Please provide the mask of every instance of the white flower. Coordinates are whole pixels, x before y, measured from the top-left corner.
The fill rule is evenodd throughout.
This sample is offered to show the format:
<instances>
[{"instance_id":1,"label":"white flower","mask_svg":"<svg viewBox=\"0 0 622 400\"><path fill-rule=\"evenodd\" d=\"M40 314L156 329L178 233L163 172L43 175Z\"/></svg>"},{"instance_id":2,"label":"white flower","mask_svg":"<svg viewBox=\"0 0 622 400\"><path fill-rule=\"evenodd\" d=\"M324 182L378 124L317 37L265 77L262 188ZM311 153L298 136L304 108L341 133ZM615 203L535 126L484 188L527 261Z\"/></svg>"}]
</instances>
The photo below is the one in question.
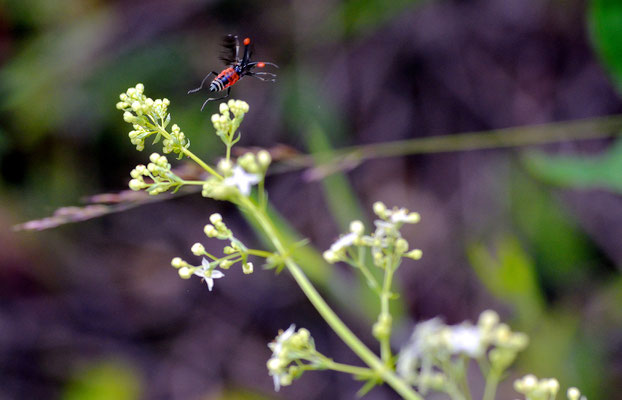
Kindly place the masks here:
<instances>
[{"instance_id":1,"label":"white flower","mask_svg":"<svg viewBox=\"0 0 622 400\"><path fill-rule=\"evenodd\" d=\"M409 382L414 382L417 375L417 370L420 366L423 371L420 372L423 376L432 372L432 366L429 361L430 351L438 345L438 341L439 333L445 326L440 318L433 318L433 319L418 323L415 328L413 333L407 343L400 351L397 366L397 372Z\"/></svg>"},{"instance_id":2,"label":"white flower","mask_svg":"<svg viewBox=\"0 0 622 400\"><path fill-rule=\"evenodd\" d=\"M449 343L448 344L451 352L455 354L462 353L474 358L481 356L485 350L482 338L482 335L479 328L467 323L463 323L463 324L450 327Z\"/></svg>"},{"instance_id":3,"label":"white flower","mask_svg":"<svg viewBox=\"0 0 622 400\"><path fill-rule=\"evenodd\" d=\"M330 249L334 252L338 252L347 247L352 245L357 237L360 235L356 234L358 233L352 232L351 233L344 235L331 245Z\"/></svg>"},{"instance_id":4,"label":"white flower","mask_svg":"<svg viewBox=\"0 0 622 400\"><path fill-rule=\"evenodd\" d=\"M194 275L196 275L204 279L210 291L212 290L214 283L214 279L218 279L224 277L224 275L221 271L212 269L209 262L206 258L202 258L202 266L194 271Z\"/></svg>"},{"instance_id":5,"label":"white flower","mask_svg":"<svg viewBox=\"0 0 622 400\"><path fill-rule=\"evenodd\" d=\"M295 331L295 325L293 324L285 331L280 333L273 342L269 343L268 347L274 352L267 364L268 365L269 373L273 378L275 391L279 391L281 384L281 379L287 380L288 375L286 367L289 362L287 360L287 355L283 354L283 346L291 337Z\"/></svg>"},{"instance_id":6,"label":"white flower","mask_svg":"<svg viewBox=\"0 0 622 400\"><path fill-rule=\"evenodd\" d=\"M295 330L295 324L292 324L287 330L282 332L276 337L274 342L269 343L268 346L273 352L273 357L280 355L283 345L293 334Z\"/></svg>"},{"instance_id":7,"label":"white flower","mask_svg":"<svg viewBox=\"0 0 622 400\"><path fill-rule=\"evenodd\" d=\"M248 173L240 166L236 165L233 169L233 175L224 179L222 183L226 186L234 186L238 188L241 193L245 196L249 195L251 190L251 186L258 183L261 179L259 175Z\"/></svg>"}]
</instances>

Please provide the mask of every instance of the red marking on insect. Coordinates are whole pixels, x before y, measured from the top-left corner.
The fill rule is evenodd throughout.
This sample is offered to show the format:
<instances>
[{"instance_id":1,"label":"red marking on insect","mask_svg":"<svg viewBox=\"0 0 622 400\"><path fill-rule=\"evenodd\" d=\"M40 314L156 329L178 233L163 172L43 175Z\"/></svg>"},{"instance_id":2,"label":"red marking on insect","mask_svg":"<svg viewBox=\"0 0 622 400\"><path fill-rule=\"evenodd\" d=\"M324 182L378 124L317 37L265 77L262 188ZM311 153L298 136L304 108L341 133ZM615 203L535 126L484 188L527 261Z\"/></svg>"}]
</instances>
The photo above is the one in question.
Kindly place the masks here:
<instances>
[{"instance_id":1,"label":"red marking on insect","mask_svg":"<svg viewBox=\"0 0 622 400\"><path fill-rule=\"evenodd\" d=\"M222 46L224 50L220 58L227 66L222 72L218 73L213 71L206 75L198 88L188 91L188 93L193 93L202 89L206 81L212 74L216 76L211 82L209 88L210 92L218 92L227 90L226 96L218 98L208 98L203 104L201 111L209 101L218 100L228 97L232 86L243 77L247 75L257 78L264 81L270 81L274 82L276 75L268 72L253 72L254 67L263 68L267 65L278 67L275 63L261 61L259 62L251 62L252 47L250 38L243 39L244 51L242 58L239 58L239 44L237 36L227 35L223 40Z\"/></svg>"}]
</instances>

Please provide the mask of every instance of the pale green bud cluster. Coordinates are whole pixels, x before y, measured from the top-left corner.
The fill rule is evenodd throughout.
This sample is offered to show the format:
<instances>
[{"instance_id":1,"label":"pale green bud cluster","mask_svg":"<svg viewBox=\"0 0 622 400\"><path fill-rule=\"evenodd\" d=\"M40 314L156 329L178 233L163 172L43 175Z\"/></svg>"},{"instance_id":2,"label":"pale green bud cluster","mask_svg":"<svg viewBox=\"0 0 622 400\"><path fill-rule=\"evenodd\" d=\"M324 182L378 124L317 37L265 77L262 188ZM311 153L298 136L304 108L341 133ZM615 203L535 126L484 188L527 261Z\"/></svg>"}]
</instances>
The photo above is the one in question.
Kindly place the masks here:
<instances>
[{"instance_id":1,"label":"pale green bud cluster","mask_svg":"<svg viewBox=\"0 0 622 400\"><path fill-rule=\"evenodd\" d=\"M190 142L186 137L177 124L173 124L171 128L170 138L165 138L162 143L163 145L163 152L166 154L172 153L179 154L179 160L183 156L182 149L190 147Z\"/></svg>"},{"instance_id":2,"label":"pale green bud cluster","mask_svg":"<svg viewBox=\"0 0 622 400\"><path fill-rule=\"evenodd\" d=\"M211 120L217 134L226 145L231 146L239 140L239 136L235 140L234 137L235 133L240 125L245 115L249 110L249 106L245 101L231 99L226 103L221 103L219 107L220 114L212 114Z\"/></svg>"},{"instance_id":3,"label":"pale green bud cluster","mask_svg":"<svg viewBox=\"0 0 622 400\"><path fill-rule=\"evenodd\" d=\"M522 378L514 381L514 389L518 392L524 395L526 400L554 400L556 397L560 389L560 384L555 378L549 378L539 379L531 373ZM567 390L566 394L568 400L587 400L576 387L572 387Z\"/></svg>"},{"instance_id":4,"label":"pale green bud cluster","mask_svg":"<svg viewBox=\"0 0 622 400\"><path fill-rule=\"evenodd\" d=\"M230 239L233 235L231 230L227 228L226 224L223 222L221 214L217 213L212 213L209 218L211 224L205 225L204 230L205 235L210 238L216 238L222 240Z\"/></svg>"},{"instance_id":5,"label":"pale green bud cluster","mask_svg":"<svg viewBox=\"0 0 622 400\"><path fill-rule=\"evenodd\" d=\"M144 121L141 117L151 117L157 119L164 120L168 115L167 107L171 104L167 98L154 100L144 95L144 84L138 83L134 88L130 88L124 93L119 96L120 100L116 105L117 109L124 111L124 120L129 123L138 123Z\"/></svg>"},{"instance_id":6,"label":"pale green bud cluster","mask_svg":"<svg viewBox=\"0 0 622 400\"><path fill-rule=\"evenodd\" d=\"M545 379L537 379L535 375L529 374L520 379L516 380L514 383L514 389L518 392L525 395L525 398L529 400L546 400L555 399L560 388L559 382L555 378Z\"/></svg>"},{"instance_id":7,"label":"pale green bud cluster","mask_svg":"<svg viewBox=\"0 0 622 400\"><path fill-rule=\"evenodd\" d=\"M189 147L189 141L177 125L173 125L172 132L169 133L165 130L170 121L170 115L167 110L170 102L167 98L154 100L144 95L144 85L140 83L134 87L130 88L119 96L120 100L116 105L117 109L124 111L123 116L125 121L132 124L133 130L129 132L129 137L132 144L140 151L144 149L145 145L145 140L150 136L155 135L153 142L155 145L164 135L163 146L163 151L165 154L174 153L178 154L181 159L183 150Z\"/></svg>"},{"instance_id":8,"label":"pale green bud cluster","mask_svg":"<svg viewBox=\"0 0 622 400\"><path fill-rule=\"evenodd\" d=\"M506 324L500 323L498 314L490 309L482 312L476 325L467 322L457 325L447 325L437 318L417 324L413 333L407 344L400 351L397 367L397 372L408 381L419 386L423 393L429 388L434 388L434 384L428 386L432 375L434 382L440 382L438 375L439 370L446 374L445 381L449 380L450 374L443 370L451 361L454 357L462 355L480 360L486 358L493 370L503 372L514 360L518 352L522 351L528 345L528 338L524 333L512 332Z\"/></svg>"},{"instance_id":9,"label":"pale green bud cluster","mask_svg":"<svg viewBox=\"0 0 622 400\"><path fill-rule=\"evenodd\" d=\"M270 155L268 151L264 150L260 150L257 154L250 152L244 154L237 159L237 164L242 167L245 171L249 173L254 174L261 176L265 176L267 170L272 160Z\"/></svg>"},{"instance_id":10,"label":"pale green bud cluster","mask_svg":"<svg viewBox=\"0 0 622 400\"><path fill-rule=\"evenodd\" d=\"M361 221L353 221L350 226L350 232L340 237L323 255L327 262L332 263L343 261L353 264L350 254L351 249L355 246L365 246L371 248L374 264L380 268L384 268L395 259L395 256L410 258L416 260L422 258L422 251L418 249L409 249L409 243L401 236L400 229L404 223L413 224L419 222L420 218L419 213L411 212L404 208L397 208L389 209L381 202L376 202L373 206L373 210L380 219L375 221L376 231L368 235L364 235L365 227Z\"/></svg>"},{"instance_id":11,"label":"pale green bud cluster","mask_svg":"<svg viewBox=\"0 0 622 400\"><path fill-rule=\"evenodd\" d=\"M287 386L291 384L294 379L302 375L304 371L302 361L306 361L313 365L319 366L322 362L321 355L316 352L313 339L307 329L301 328L296 333L294 324L285 331L280 331L274 341L268 344L273 353L271 358L267 361L267 368L274 381L275 390L279 390L280 386Z\"/></svg>"},{"instance_id":12,"label":"pale green bud cluster","mask_svg":"<svg viewBox=\"0 0 622 400\"><path fill-rule=\"evenodd\" d=\"M153 152L150 157L150 163L146 166L141 164L136 166L131 172L130 175L132 178L129 183L130 189L136 191L145 189L150 195L154 195L165 192L172 188L177 189L181 186L181 181L171 170L171 166L166 157ZM145 177L149 178L152 182L145 182Z\"/></svg>"}]
</instances>

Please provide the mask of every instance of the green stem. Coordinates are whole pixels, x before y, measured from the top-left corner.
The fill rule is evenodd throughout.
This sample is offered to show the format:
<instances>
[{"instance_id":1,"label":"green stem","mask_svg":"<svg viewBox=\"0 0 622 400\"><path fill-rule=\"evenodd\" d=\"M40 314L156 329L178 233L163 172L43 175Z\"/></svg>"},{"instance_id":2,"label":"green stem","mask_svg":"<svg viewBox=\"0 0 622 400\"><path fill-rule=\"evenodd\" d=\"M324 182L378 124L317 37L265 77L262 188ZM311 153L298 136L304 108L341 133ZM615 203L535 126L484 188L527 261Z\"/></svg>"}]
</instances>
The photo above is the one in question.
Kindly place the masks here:
<instances>
[{"instance_id":1,"label":"green stem","mask_svg":"<svg viewBox=\"0 0 622 400\"><path fill-rule=\"evenodd\" d=\"M467 400L471 400L472 398L470 388L467 377L468 365L468 358L465 356L461 356L460 363L460 368L459 372L460 376L460 383L462 387L464 393Z\"/></svg>"},{"instance_id":2,"label":"green stem","mask_svg":"<svg viewBox=\"0 0 622 400\"><path fill-rule=\"evenodd\" d=\"M396 264L392 259L389 264L385 266L385 271L382 291L380 295L381 305L381 310L379 318L379 321L385 320L391 321L391 317L389 305L391 293L392 281L393 274L395 270ZM392 324L393 323L389 322L388 331L386 334L379 338L381 349L381 356L386 365L390 365L392 356L390 344Z\"/></svg>"},{"instance_id":3,"label":"green stem","mask_svg":"<svg viewBox=\"0 0 622 400\"><path fill-rule=\"evenodd\" d=\"M201 185L201 187L204 183L205 185L205 181L191 180L182 180L181 183L183 185Z\"/></svg>"},{"instance_id":4,"label":"green stem","mask_svg":"<svg viewBox=\"0 0 622 400\"><path fill-rule=\"evenodd\" d=\"M380 286L378 282L371 272L365 264L364 259L364 254L365 249L363 246L359 246L358 254L356 257L352 257L353 262L351 265L356 268L358 268L366 279L371 288L377 292L378 292Z\"/></svg>"},{"instance_id":5,"label":"green stem","mask_svg":"<svg viewBox=\"0 0 622 400\"><path fill-rule=\"evenodd\" d=\"M496 369L492 368L487 376L484 394L481 400L494 400L498 383L499 383L501 373Z\"/></svg>"},{"instance_id":6,"label":"green stem","mask_svg":"<svg viewBox=\"0 0 622 400\"><path fill-rule=\"evenodd\" d=\"M232 144L229 142L230 143L225 143L226 147L226 161L229 162L230 158L230 156Z\"/></svg>"},{"instance_id":7,"label":"green stem","mask_svg":"<svg viewBox=\"0 0 622 400\"><path fill-rule=\"evenodd\" d=\"M247 253L251 255L253 255L266 258L270 257L274 255L274 253L268 251L252 249L247 249Z\"/></svg>"},{"instance_id":8,"label":"green stem","mask_svg":"<svg viewBox=\"0 0 622 400\"><path fill-rule=\"evenodd\" d=\"M192 152L186 148L182 147L182 152L194 161L209 173L214 176L222 179L222 176L219 174L212 168L204 162ZM171 137L169 133L159 125L155 125L156 130L163 136L167 139L171 140Z\"/></svg>"},{"instance_id":9,"label":"green stem","mask_svg":"<svg viewBox=\"0 0 622 400\"><path fill-rule=\"evenodd\" d=\"M269 217L249 199L245 197L239 197L239 204L250 211L254 216L283 258L286 266L300 287L320 314L340 338L372 369L389 385L404 398L410 400L422 400L421 396L381 361L370 349L366 347L340 319L320 295L299 267L287 253Z\"/></svg>"},{"instance_id":10,"label":"green stem","mask_svg":"<svg viewBox=\"0 0 622 400\"><path fill-rule=\"evenodd\" d=\"M362 377L370 378L376 375L374 371L368 368L349 365L335 362L331 360L326 363L328 369L346 373L357 376L364 376Z\"/></svg>"}]
</instances>

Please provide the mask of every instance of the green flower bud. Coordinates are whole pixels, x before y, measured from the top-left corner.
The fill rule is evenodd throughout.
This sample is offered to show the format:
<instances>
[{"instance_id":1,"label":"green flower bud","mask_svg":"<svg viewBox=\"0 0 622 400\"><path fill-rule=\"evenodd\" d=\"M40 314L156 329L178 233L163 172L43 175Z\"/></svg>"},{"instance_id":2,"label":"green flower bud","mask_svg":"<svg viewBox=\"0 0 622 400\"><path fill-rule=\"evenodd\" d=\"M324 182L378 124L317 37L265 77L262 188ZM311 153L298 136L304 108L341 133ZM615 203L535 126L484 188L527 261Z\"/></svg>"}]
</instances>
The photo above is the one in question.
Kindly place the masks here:
<instances>
[{"instance_id":1,"label":"green flower bud","mask_svg":"<svg viewBox=\"0 0 622 400\"><path fill-rule=\"evenodd\" d=\"M339 258L337 254L331 250L327 250L323 252L323 257L330 265L339 261Z\"/></svg>"},{"instance_id":2,"label":"green flower bud","mask_svg":"<svg viewBox=\"0 0 622 400\"><path fill-rule=\"evenodd\" d=\"M253 273L253 266L252 262L248 262L244 264L243 265L243 273L245 274L249 274Z\"/></svg>"},{"instance_id":3,"label":"green flower bud","mask_svg":"<svg viewBox=\"0 0 622 400\"><path fill-rule=\"evenodd\" d=\"M222 223L222 218L221 214L217 213L214 213L210 215L209 219L212 224L217 225Z\"/></svg>"},{"instance_id":4,"label":"green flower bud","mask_svg":"<svg viewBox=\"0 0 622 400\"><path fill-rule=\"evenodd\" d=\"M480 315L479 319L478 324L482 329L486 330L490 330L498 324L500 319L498 313L493 310L484 310Z\"/></svg>"},{"instance_id":5,"label":"green flower bud","mask_svg":"<svg viewBox=\"0 0 622 400\"><path fill-rule=\"evenodd\" d=\"M179 276L183 279L189 279L191 278L193 274L193 270L191 268L187 267L184 266L184 267L179 268L178 272Z\"/></svg>"},{"instance_id":6,"label":"green flower bud","mask_svg":"<svg viewBox=\"0 0 622 400\"><path fill-rule=\"evenodd\" d=\"M205 254L205 250L204 246L200 243L196 243L191 247L191 251L194 255L198 256L203 255Z\"/></svg>"},{"instance_id":7,"label":"green flower bud","mask_svg":"<svg viewBox=\"0 0 622 400\"><path fill-rule=\"evenodd\" d=\"M206 236L212 238L217 236L218 234L218 232L213 225L209 224L206 224L204 228L204 232Z\"/></svg>"},{"instance_id":8,"label":"green flower bud","mask_svg":"<svg viewBox=\"0 0 622 400\"><path fill-rule=\"evenodd\" d=\"M225 176L227 176L231 175L233 168L233 163L229 160L225 159L221 159L218 163L217 165L217 169Z\"/></svg>"},{"instance_id":9,"label":"green flower bud","mask_svg":"<svg viewBox=\"0 0 622 400\"><path fill-rule=\"evenodd\" d=\"M365 229L364 225L361 221L357 220L351 222L349 228L350 228L350 232L354 233L360 236L364 233L364 229Z\"/></svg>"},{"instance_id":10,"label":"green flower bud","mask_svg":"<svg viewBox=\"0 0 622 400\"><path fill-rule=\"evenodd\" d=\"M405 239L401 238L400 238L396 240L395 244L395 248L396 252L400 254L405 253L408 249L409 244L408 243Z\"/></svg>"},{"instance_id":11,"label":"green flower bud","mask_svg":"<svg viewBox=\"0 0 622 400\"><path fill-rule=\"evenodd\" d=\"M568 400L579 400L581 396L581 392L575 387L570 387L567 391L567 396Z\"/></svg>"},{"instance_id":12,"label":"green flower bud","mask_svg":"<svg viewBox=\"0 0 622 400\"><path fill-rule=\"evenodd\" d=\"M416 212L412 212L407 215L406 220L405 222L410 223L418 223L420 220L420 214Z\"/></svg>"},{"instance_id":13,"label":"green flower bud","mask_svg":"<svg viewBox=\"0 0 622 400\"><path fill-rule=\"evenodd\" d=\"M414 260L418 260L422 258L422 250L418 249L413 249L405 254L404 256L410 258Z\"/></svg>"},{"instance_id":14,"label":"green flower bud","mask_svg":"<svg viewBox=\"0 0 622 400\"><path fill-rule=\"evenodd\" d=\"M179 257L176 257L172 259L171 264L174 268L180 268L184 265L184 261Z\"/></svg>"},{"instance_id":15,"label":"green flower bud","mask_svg":"<svg viewBox=\"0 0 622 400\"><path fill-rule=\"evenodd\" d=\"M144 184L144 182L138 179L131 179L129 183L129 188L134 191L138 191L142 189Z\"/></svg>"},{"instance_id":16,"label":"green flower bud","mask_svg":"<svg viewBox=\"0 0 622 400\"><path fill-rule=\"evenodd\" d=\"M384 218L386 214L386 208L385 204L379 201L378 201L373 204L373 209L374 213L380 217L380 218Z\"/></svg>"},{"instance_id":17,"label":"green flower bud","mask_svg":"<svg viewBox=\"0 0 622 400\"><path fill-rule=\"evenodd\" d=\"M271 163L273 161L269 152L265 150L260 150L257 154L257 160L260 165L265 171Z\"/></svg>"}]
</instances>

